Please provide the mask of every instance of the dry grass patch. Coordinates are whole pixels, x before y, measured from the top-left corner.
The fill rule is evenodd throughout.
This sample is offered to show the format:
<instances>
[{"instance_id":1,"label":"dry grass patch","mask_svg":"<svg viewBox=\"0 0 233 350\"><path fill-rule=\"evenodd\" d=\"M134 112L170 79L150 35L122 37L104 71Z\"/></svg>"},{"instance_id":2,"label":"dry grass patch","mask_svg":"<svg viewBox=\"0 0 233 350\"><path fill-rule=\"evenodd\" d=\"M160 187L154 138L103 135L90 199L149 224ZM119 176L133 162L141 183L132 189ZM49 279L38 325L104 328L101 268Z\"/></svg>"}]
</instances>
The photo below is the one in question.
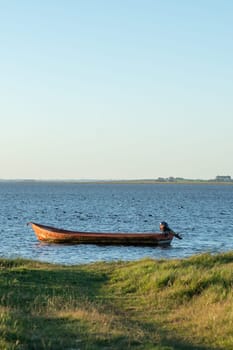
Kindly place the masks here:
<instances>
[{"instance_id":1,"label":"dry grass patch","mask_svg":"<svg viewBox=\"0 0 233 350\"><path fill-rule=\"evenodd\" d=\"M76 320L84 322L89 325L89 329L91 329L95 331L98 330L102 332L103 333L107 333L111 331L116 323L116 322L115 318L111 315L106 315L105 313L101 313L97 308L88 306L90 307L88 307L80 308L72 310L58 311L53 315L57 318L63 318L75 321Z\"/></svg>"},{"instance_id":2,"label":"dry grass patch","mask_svg":"<svg viewBox=\"0 0 233 350\"><path fill-rule=\"evenodd\" d=\"M169 322L169 328L176 329L178 336L184 337L190 341L215 347L218 349L227 349L232 350L233 338L233 312L232 305L233 303L232 296L228 296L227 300L216 302L210 302L210 296L206 295L198 297L188 304L179 307L171 312L167 318Z\"/></svg>"}]
</instances>

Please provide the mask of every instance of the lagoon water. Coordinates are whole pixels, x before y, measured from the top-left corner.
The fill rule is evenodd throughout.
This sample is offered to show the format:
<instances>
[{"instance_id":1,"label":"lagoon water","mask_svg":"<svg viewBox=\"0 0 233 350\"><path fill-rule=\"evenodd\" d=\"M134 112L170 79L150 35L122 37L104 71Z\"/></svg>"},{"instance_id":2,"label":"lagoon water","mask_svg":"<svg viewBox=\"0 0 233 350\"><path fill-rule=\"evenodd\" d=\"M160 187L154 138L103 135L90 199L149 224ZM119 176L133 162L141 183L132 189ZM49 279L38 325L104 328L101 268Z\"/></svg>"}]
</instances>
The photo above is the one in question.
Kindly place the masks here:
<instances>
[{"instance_id":1,"label":"lagoon water","mask_svg":"<svg viewBox=\"0 0 233 350\"><path fill-rule=\"evenodd\" d=\"M205 252L215 253L233 250L233 185L210 185L206 184L194 185L168 184L164 185L154 184L89 184L66 182L31 182L1 181L0 186L0 232L1 238L0 257L14 258L19 257L54 263L71 265L102 261L122 260L126 261L139 259L147 257L158 259L182 258ZM174 239L171 246L167 248L152 247L77 245L43 244L39 242L31 228L26 225L29 220L68 229L88 231L133 232L145 232L158 231L160 221L165 221L176 231L182 234L183 240Z\"/></svg>"}]
</instances>

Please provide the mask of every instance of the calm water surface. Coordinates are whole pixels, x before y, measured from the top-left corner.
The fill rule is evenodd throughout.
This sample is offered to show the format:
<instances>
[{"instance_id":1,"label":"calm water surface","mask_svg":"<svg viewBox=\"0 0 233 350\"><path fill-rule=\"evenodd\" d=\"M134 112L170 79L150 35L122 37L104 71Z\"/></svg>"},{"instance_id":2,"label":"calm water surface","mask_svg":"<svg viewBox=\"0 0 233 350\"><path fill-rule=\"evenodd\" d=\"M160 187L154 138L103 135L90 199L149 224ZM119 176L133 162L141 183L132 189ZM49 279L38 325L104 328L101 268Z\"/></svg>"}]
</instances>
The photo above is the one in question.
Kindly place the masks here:
<instances>
[{"instance_id":1,"label":"calm water surface","mask_svg":"<svg viewBox=\"0 0 233 350\"><path fill-rule=\"evenodd\" d=\"M0 182L0 232L1 236L0 257L20 257L62 264L80 264L98 261L127 260L134 260L146 257L156 258L181 258L204 252L221 252L233 250L233 185L186 185L114 184L47 183L33 182ZM163 220L167 221L173 229L183 235L183 240L174 239L170 248L131 247L83 245L66 245L44 244L38 242L31 228L26 225L29 220L68 229L90 231L106 231L137 232L158 231L159 222Z\"/></svg>"}]
</instances>

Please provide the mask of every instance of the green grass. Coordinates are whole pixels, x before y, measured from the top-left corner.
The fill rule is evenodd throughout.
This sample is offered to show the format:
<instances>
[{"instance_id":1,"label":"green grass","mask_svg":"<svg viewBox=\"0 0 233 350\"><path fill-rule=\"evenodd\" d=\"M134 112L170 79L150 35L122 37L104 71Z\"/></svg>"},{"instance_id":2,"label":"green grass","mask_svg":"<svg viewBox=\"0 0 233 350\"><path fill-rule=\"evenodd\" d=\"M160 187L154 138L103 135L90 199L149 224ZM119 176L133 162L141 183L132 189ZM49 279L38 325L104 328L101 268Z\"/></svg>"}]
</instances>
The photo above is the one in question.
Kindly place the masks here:
<instances>
[{"instance_id":1,"label":"green grass","mask_svg":"<svg viewBox=\"0 0 233 350\"><path fill-rule=\"evenodd\" d=\"M162 350L232 350L233 334L233 252L216 255L206 254L180 260L158 260L146 259L134 262L99 263L69 267L24 260L10 260L0 259L0 349L33 349L76 350L80 349L101 350L113 349Z\"/></svg>"}]
</instances>

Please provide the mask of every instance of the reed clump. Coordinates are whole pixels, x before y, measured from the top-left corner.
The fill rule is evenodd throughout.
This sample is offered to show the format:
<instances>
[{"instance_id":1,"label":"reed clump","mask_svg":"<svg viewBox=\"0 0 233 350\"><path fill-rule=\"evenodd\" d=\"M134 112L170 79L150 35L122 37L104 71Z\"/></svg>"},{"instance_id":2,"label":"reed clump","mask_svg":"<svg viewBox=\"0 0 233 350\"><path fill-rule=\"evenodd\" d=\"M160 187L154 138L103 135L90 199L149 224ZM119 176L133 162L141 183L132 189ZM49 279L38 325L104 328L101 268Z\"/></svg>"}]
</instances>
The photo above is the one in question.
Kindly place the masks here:
<instances>
[{"instance_id":1,"label":"reed clump","mask_svg":"<svg viewBox=\"0 0 233 350\"><path fill-rule=\"evenodd\" d=\"M62 266L17 259L0 259L0 349L12 350L43 349L91 349L106 349L184 350L231 350L233 342L233 252L214 255L204 254L185 259L167 260L145 259L133 262L98 263L80 266Z\"/></svg>"}]
</instances>

